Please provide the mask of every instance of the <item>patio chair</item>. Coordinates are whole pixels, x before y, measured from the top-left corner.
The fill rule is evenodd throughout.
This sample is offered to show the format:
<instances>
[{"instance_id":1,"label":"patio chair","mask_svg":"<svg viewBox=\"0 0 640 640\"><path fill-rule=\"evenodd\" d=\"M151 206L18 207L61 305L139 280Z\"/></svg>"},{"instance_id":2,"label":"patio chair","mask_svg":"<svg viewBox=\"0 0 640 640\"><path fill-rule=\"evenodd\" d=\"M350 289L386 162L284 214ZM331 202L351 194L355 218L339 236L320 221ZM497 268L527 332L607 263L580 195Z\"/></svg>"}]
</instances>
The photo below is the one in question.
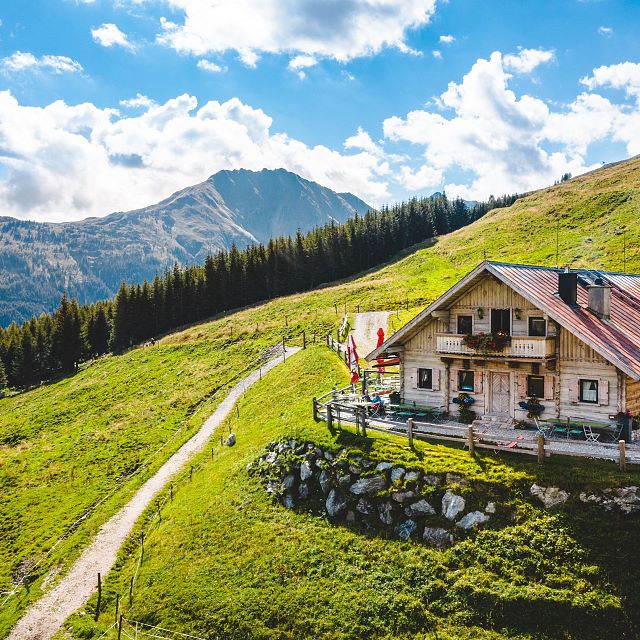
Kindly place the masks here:
<instances>
[{"instance_id":1,"label":"patio chair","mask_svg":"<svg viewBox=\"0 0 640 640\"><path fill-rule=\"evenodd\" d=\"M583 430L585 438L588 442L596 442L599 440L601 433L594 433L590 425L584 424L583 426Z\"/></svg>"},{"instance_id":2,"label":"patio chair","mask_svg":"<svg viewBox=\"0 0 640 640\"><path fill-rule=\"evenodd\" d=\"M372 417L384 418L386 415L384 403L378 402L372 404L369 410L369 416Z\"/></svg>"},{"instance_id":3,"label":"patio chair","mask_svg":"<svg viewBox=\"0 0 640 640\"><path fill-rule=\"evenodd\" d=\"M534 417L534 423L536 428L536 432L542 435L546 439L552 434L554 429L554 425L544 424L536 417Z\"/></svg>"},{"instance_id":4,"label":"patio chair","mask_svg":"<svg viewBox=\"0 0 640 640\"><path fill-rule=\"evenodd\" d=\"M616 424L606 435L607 441L615 443L619 441L622 432L623 426L620 424Z\"/></svg>"}]
</instances>

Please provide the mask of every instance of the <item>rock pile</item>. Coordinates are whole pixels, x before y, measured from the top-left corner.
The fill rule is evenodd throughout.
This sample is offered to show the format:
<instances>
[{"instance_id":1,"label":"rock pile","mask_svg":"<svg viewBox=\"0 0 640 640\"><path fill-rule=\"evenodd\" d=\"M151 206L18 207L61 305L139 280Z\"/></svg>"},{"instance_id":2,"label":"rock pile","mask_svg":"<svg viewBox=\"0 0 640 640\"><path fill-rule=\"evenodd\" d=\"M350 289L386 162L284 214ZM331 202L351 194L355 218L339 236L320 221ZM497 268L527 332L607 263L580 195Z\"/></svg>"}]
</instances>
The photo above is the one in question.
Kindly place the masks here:
<instances>
[{"instance_id":1,"label":"rock pile","mask_svg":"<svg viewBox=\"0 0 640 640\"><path fill-rule=\"evenodd\" d=\"M624 514L636 513L640 512L640 488L636 486L625 487L609 488L597 493L580 493L579 498L582 503L599 505L607 511L618 511Z\"/></svg>"},{"instance_id":2,"label":"rock pile","mask_svg":"<svg viewBox=\"0 0 640 640\"><path fill-rule=\"evenodd\" d=\"M466 479L452 474L430 475L417 470L410 470L387 461L375 462L360 456L351 456L344 449L337 453L323 450L314 443L288 441L270 443L265 454L249 466L247 471L261 479L269 493L285 507L305 509L363 531L374 532L404 540L421 541L430 546L441 548L454 544L454 531L472 530L487 523L496 510L495 502L490 502L481 510L468 510L468 502L480 503L481 498L467 489L466 498L445 485L466 486Z\"/></svg>"}]
</instances>

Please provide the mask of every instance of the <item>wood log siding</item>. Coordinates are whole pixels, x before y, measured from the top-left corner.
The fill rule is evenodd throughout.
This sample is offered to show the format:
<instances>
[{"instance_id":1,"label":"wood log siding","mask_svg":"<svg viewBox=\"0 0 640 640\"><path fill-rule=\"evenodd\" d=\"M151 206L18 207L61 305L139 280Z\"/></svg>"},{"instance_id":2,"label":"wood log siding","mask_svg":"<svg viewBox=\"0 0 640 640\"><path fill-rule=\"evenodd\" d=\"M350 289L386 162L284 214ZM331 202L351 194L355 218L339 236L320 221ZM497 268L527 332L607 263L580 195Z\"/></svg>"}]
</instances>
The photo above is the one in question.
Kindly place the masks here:
<instances>
[{"instance_id":1,"label":"wood log siding","mask_svg":"<svg viewBox=\"0 0 640 640\"><path fill-rule=\"evenodd\" d=\"M626 384L626 409L634 415L640 414L640 382L634 381L627 377Z\"/></svg>"}]
</instances>

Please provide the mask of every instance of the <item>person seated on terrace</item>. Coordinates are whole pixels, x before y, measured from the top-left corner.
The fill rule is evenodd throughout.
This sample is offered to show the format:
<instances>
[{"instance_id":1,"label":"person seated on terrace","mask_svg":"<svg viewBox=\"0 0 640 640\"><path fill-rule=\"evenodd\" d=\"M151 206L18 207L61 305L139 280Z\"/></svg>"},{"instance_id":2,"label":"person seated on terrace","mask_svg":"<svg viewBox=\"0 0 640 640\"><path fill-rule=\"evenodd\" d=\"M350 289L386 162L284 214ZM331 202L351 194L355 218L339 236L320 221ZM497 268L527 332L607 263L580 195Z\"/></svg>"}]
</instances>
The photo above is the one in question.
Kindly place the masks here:
<instances>
[{"instance_id":1,"label":"person seated on terrace","mask_svg":"<svg viewBox=\"0 0 640 640\"><path fill-rule=\"evenodd\" d=\"M384 403L382 399L376 391L371 399L372 406L371 404L370 413L376 415L384 414Z\"/></svg>"}]
</instances>

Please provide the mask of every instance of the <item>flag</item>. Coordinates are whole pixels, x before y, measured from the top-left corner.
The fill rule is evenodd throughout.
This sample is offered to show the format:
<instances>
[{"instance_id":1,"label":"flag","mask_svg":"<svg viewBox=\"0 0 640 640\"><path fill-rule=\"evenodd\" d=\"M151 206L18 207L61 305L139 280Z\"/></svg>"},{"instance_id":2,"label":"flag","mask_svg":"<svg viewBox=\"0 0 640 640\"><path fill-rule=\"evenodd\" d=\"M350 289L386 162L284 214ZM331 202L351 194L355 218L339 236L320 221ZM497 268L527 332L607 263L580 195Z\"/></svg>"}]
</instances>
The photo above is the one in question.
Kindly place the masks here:
<instances>
[{"instance_id":1,"label":"flag","mask_svg":"<svg viewBox=\"0 0 640 640\"><path fill-rule=\"evenodd\" d=\"M349 367L351 374L351 383L354 384L360 379L359 373L358 362L358 357L356 344L352 334L348 338L348 348L347 346Z\"/></svg>"},{"instance_id":2,"label":"flag","mask_svg":"<svg viewBox=\"0 0 640 640\"><path fill-rule=\"evenodd\" d=\"M380 327L377 332L378 339L376 348L379 348L384 342L385 334L384 329ZM385 371L383 364L384 364L384 358L378 358L377 363L378 361L378 366L377 366L379 373L384 373Z\"/></svg>"}]
</instances>

